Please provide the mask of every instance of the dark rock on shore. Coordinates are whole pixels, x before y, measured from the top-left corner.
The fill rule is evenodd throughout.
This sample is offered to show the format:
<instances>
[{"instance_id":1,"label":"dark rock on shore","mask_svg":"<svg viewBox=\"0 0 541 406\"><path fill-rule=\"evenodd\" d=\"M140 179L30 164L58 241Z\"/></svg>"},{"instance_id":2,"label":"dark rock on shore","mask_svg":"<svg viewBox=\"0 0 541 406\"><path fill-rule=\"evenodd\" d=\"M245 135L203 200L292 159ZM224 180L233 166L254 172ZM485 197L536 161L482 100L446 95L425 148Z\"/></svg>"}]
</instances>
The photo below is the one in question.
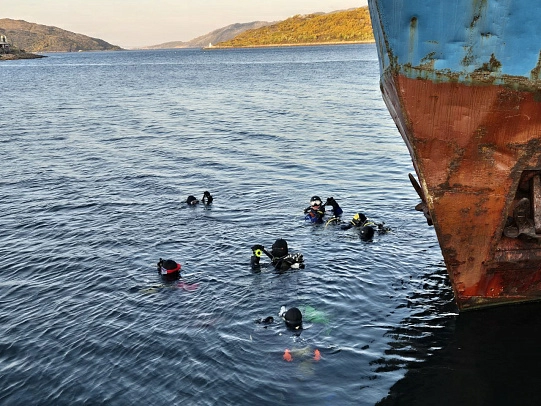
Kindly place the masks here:
<instances>
[{"instance_id":1,"label":"dark rock on shore","mask_svg":"<svg viewBox=\"0 0 541 406\"><path fill-rule=\"evenodd\" d=\"M17 52L5 53L0 54L0 61L10 60L29 59L34 59L43 58L47 56L30 53L29 53L22 51L15 51Z\"/></svg>"}]
</instances>

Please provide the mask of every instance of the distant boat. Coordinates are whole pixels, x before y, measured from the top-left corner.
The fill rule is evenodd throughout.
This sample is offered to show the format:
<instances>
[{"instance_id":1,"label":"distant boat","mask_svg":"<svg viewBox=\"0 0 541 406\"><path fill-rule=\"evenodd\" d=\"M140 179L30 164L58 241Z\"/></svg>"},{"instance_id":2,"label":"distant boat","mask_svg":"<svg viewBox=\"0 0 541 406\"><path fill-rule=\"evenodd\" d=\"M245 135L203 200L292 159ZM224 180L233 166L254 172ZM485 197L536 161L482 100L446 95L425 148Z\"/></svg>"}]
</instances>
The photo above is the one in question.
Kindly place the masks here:
<instances>
[{"instance_id":1,"label":"distant boat","mask_svg":"<svg viewBox=\"0 0 541 406\"><path fill-rule=\"evenodd\" d=\"M411 175L412 181L422 200L417 209L424 212L428 223L434 226L458 306L461 310L511 303L541 300L541 30L537 27L541 17L541 6L530 0L517 0L512 2L457 0L450 2L438 0L368 0L380 64L381 88L384 100L409 150L419 182Z\"/></svg>"}]
</instances>

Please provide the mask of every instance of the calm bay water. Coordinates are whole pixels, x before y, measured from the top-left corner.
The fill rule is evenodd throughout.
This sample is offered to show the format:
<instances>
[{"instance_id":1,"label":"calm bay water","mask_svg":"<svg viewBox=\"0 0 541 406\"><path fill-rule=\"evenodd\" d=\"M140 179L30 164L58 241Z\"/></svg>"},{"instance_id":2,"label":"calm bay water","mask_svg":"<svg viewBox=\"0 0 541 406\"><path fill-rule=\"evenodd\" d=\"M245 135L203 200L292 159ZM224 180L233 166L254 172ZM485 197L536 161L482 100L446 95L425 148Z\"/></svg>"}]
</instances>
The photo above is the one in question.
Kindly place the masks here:
<instances>
[{"instance_id":1,"label":"calm bay water","mask_svg":"<svg viewBox=\"0 0 541 406\"><path fill-rule=\"evenodd\" d=\"M471 316L458 315L435 234L414 207L419 201L406 175L413 171L410 158L381 98L375 45L211 51L195 50L58 54L39 60L5 62L0 67L2 110L0 117L1 174L0 221L0 404L63 404L332 405L413 404L427 393L413 394L409 376L417 372L414 382L435 376L433 368L422 371L459 342L470 342ZM363 243L355 231L304 224L303 211L312 195L337 199L347 221L358 211L391 227L393 232ZM307 268L278 275L269 269L255 275L248 266L253 243L270 247L276 238L286 238L291 251L304 253ZM181 262L184 282L198 287L193 292L161 281L154 267L160 256ZM277 316L282 305L299 307L305 314L305 328L300 335L287 330ZM186 207L183 202L189 194L200 198L206 189L216 198L210 207ZM487 372L475 377L489 387L495 383ZM536 307L524 323L538 327ZM269 327L254 322L269 315L276 319ZM446 383L464 371L455 364ZM492 311L481 320L499 320L501 314ZM486 353L474 351L466 353L468 362ZM281 358L286 348L293 352L292 363ZM314 349L321 351L321 361L313 360ZM455 351L449 359L460 359L462 353ZM487 349L486 359L497 358Z\"/></svg>"}]
</instances>

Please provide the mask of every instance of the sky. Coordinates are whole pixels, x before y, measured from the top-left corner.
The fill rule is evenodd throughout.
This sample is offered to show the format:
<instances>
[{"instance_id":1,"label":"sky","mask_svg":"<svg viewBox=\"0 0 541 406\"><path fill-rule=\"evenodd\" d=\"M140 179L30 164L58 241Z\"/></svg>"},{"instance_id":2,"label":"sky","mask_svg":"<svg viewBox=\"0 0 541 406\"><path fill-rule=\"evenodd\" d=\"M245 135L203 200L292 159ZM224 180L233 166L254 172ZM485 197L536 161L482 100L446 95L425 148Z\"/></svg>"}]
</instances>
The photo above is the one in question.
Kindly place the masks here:
<instances>
[{"instance_id":1,"label":"sky","mask_svg":"<svg viewBox=\"0 0 541 406\"><path fill-rule=\"evenodd\" d=\"M8 0L2 2L0 18L7 18L56 27L77 33L100 39L123 48L130 48L160 44L172 41L187 41L234 23L245 23L255 21L281 21L298 14L309 14L317 12L328 12L366 6L368 0Z\"/></svg>"}]
</instances>

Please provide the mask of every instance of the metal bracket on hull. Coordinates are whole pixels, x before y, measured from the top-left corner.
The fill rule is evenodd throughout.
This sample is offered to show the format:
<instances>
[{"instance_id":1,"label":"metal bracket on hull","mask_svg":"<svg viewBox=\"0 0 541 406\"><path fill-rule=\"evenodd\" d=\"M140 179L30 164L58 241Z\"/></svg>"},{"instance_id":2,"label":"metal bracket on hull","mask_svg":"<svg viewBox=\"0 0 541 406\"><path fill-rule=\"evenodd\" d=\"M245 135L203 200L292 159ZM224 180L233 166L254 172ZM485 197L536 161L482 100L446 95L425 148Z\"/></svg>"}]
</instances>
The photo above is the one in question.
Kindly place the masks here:
<instances>
[{"instance_id":1,"label":"metal bracket on hull","mask_svg":"<svg viewBox=\"0 0 541 406\"><path fill-rule=\"evenodd\" d=\"M522 175L515 199L514 208L511 216L509 216L503 233L506 237L513 238L523 237L529 239L541 241L541 174L537 171L525 171Z\"/></svg>"},{"instance_id":2,"label":"metal bracket on hull","mask_svg":"<svg viewBox=\"0 0 541 406\"><path fill-rule=\"evenodd\" d=\"M408 174L410 181L420 198L423 201L415 206L415 210L423 212L429 226L432 226L433 224L426 200L422 189L417 181L414 176L410 173Z\"/></svg>"}]
</instances>

